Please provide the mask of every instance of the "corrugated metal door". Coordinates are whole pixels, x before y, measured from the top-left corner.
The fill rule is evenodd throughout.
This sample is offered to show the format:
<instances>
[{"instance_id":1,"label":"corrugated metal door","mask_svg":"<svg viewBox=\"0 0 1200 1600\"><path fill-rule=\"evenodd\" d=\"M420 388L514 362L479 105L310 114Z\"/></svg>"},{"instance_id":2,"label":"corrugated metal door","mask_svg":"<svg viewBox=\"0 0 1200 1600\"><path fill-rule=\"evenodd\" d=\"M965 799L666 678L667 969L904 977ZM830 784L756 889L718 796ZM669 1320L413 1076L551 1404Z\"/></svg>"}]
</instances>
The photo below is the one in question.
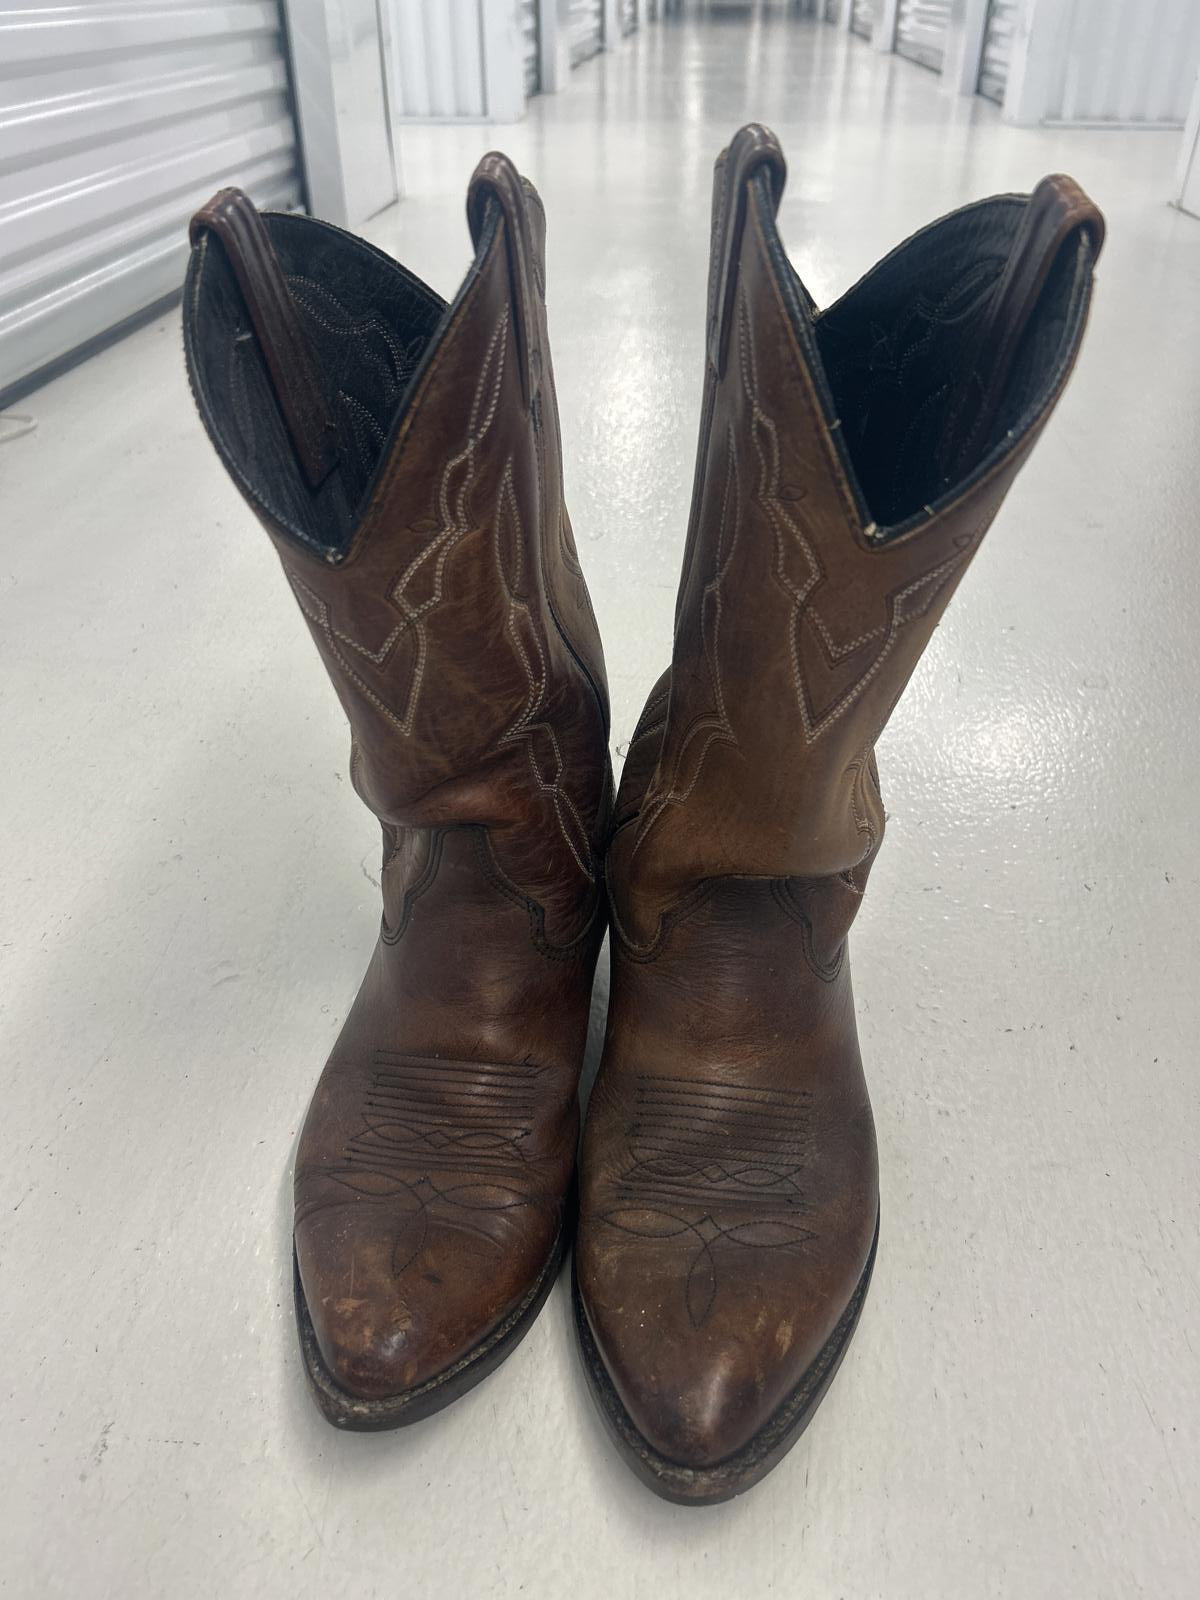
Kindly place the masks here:
<instances>
[{"instance_id":1,"label":"corrugated metal door","mask_svg":"<svg viewBox=\"0 0 1200 1600\"><path fill-rule=\"evenodd\" d=\"M899 0L895 46L896 52L938 72L942 71L951 9L951 0Z\"/></svg>"},{"instance_id":2,"label":"corrugated metal door","mask_svg":"<svg viewBox=\"0 0 1200 1600\"><path fill-rule=\"evenodd\" d=\"M394 119L480 118L487 114L482 33L479 0L411 0L396 9Z\"/></svg>"},{"instance_id":3,"label":"corrugated metal door","mask_svg":"<svg viewBox=\"0 0 1200 1600\"><path fill-rule=\"evenodd\" d=\"M346 222L356 226L398 199L398 188L384 69L380 14L376 0L336 0L341 27L330 36L330 61L340 160L345 192ZM320 156L314 150L309 157L314 165ZM292 36L299 42L299 30Z\"/></svg>"},{"instance_id":4,"label":"corrugated metal door","mask_svg":"<svg viewBox=\"0 0 1200 1600\"><path fill-rule=\"evenodd\" d=\"M638 27L638 0L619 0L619 19L620 31L623 36L629 34Z\"/></svg>"},{"instance_id":5,"label":"corrugated metal door","mask_svg":"<svg viewBox=\"0 0 1200 1600\"><path fill-rule=\"evenodd\" d=\"M824 0L823 13L824 20L835 24L839 21L841 13L841 0Z\"/></svg>"},{"instance_id":6,"label":"corrugated metal door","mask_svg":"<svg viewBox=\"0 0 1200 1600\"><path fill-rule=\"evenodd\" d=\"M1049 92L1044 114L1047 120L1071 123L1179 125L1185 121L1200 55L1200 7L1195 0L1157 0L1147 7L1144 0L1089 0L1088 5L1074 7L1060 61L1061 80Z\"/></svg>"},{"instance_id":7,"label":"corrugated metal door","mask_svg":"<svg viewBox=\"0 0 1200 1600\"><path fill-rule=\"evenodd\" d=\"M570 0L567 22L567 28L570 64L573 68L600 50L603 42L603 0Z\"/></svg>"},{"instance_id":8,"label":"corrugated metal door","mask_svg":"<svg viewBox=\"0 0 1200 1600\"><path fill-rule=\"evenodd\" d=\"M520 21L522 37L522 50L525 90L527 98L540 91L540 33L538 0L520 0Z\"/></svg>"},{"instance_id":9,"label":"corrugated metal door","mask_svg":"<svg viewBox=\"0 0 1200 1600\"><path fill-rule=\"evenodd\" d=\"M985 30L977 88L980 94L999 103L1003 103L1012 51L1013 39L1019 0L990 0Z\"/></svg>"},{"instance_id":10,"label":"corrugated metal door","mask_svg":"<svg viewBox=\"0 0 1200 1600\"><path fill-rule=\"evenodd\" d=\"M869 39L872 34L878 0L849 0L852 7L850 21L851 32Z\"/></svg>"},{"instance_id":11,"label":"corrugated metal door","mask_svg":"<svg viewBox=\"0 0 1200 1600\"><path fill-rule=\"evenodd\" d=\"M98 0L76 5L21 0L22 10L0 9L0 393L178 290L183 278L189 214L219 187L236 181L260 204L283 208L300 202L301 186L280 7L276 0Z\"/></svg>"}]
</instances>

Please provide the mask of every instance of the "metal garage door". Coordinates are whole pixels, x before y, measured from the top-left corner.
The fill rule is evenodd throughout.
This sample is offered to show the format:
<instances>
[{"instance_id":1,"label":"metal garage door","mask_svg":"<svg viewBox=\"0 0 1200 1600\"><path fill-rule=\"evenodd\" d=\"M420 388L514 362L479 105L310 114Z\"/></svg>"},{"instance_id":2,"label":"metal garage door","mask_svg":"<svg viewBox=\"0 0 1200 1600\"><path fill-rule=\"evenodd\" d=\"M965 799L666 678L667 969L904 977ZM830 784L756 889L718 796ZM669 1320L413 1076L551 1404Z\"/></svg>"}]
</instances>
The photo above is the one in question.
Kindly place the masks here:
<instances>
[{"instance_id":1,"label":"metal garage door","mask_svg":"<svg viewBox=\"0 0 1200 1600\"><path fill-rule=\"evenodd\" d=\"M539 16L539 0L520 0L520 22L522 34L522 54L526 97L532 96L540 91Z\"/></svg>"},{"instance_id":2,"label":"metal garage door","mask_svg":"<svg viewBox=\"0 0 1200 1600\"><path fill-rule=\"evenodd\" d=\"M895 48L898 53L938 72L942 71L951 9L951 0L900 0L898 9Z\"/></svg>"},{"instance_id":3,"label":"metal garage door","mask_svg":"<svg viewBox=\"0 0 1200 1600\"><path fill-rule=\"evenodd\" d=\"M825 21L835 23L839 21L841 13L841 0L824 0L822 13Z\"/></svg>"},{"instance_id":4,"label":"metal garage door","mask_svg":"<svg viewBox=\"0 0 1200 1600\"><path fill-rule=\"evenodd\" d=\"M573 68L600 50L603 42L603 0L570 0L567 24L570 63Z\"/></svg>"},{"instance_id":5,"label":"metal garage door","mask_svg":"<svg viewBox=\"0 0 1200 1600\"><path fill-rule=\"evenodd\" d=\"M621 35L627 35L636 29L638 25L638 0L619 0L619 23Z\"/></svg>"},{"instance_id":6,"label":"metal garage door","mask_svg":"<svg viewBox=\"0 0 1200 1600\"><path fill-rule=\"evenodd\" d=\"M873 31L878 0L850 0L852 7L850 21L851 31L865 38L870 38Z\"/></svg>"},{"instance_id":7,"label":"metal garage door","mask_svg":"<svg viewBox=\"0 0 1200 1600\"><path fill-rule=\"evenodd\" d=\"M284 208L299 202L302 193L278 0L141 0L97 0L67 6L56 0L20 0L23 10L0 10L0 392L4 392L179 289L186 261L188 216L220 186L236 181L260 204Z\"/></svg>"},{"instance_id":8,"label":"metal garage door","mask_svg":"<svg viewBox=\"0 0 1200 1600\"><path fill-rule=\"evenodd\" d=\"M1008 77L1018 5L1018 0L990 0L977 88L980 94L1002 104Z\"/></svg>"}]
</instances>

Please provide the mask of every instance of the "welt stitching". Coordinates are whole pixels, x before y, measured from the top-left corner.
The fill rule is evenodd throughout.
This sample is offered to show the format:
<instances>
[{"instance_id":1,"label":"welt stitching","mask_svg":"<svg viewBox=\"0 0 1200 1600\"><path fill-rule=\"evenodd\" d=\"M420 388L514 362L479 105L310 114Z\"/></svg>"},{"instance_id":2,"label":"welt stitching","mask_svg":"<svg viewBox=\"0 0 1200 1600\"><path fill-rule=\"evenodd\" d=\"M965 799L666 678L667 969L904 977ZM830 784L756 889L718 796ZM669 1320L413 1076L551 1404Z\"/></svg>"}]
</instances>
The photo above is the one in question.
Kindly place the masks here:
<instances>
[{"instance_id":1,"label":"welt stitching","mask_svg":"<svg viewBox=\"0 0 1200 1600\"><path fill-rule=\"evenodd\" d=\"M502 874L495 861L485 827L473 827L476 859L486 880L512 903L525 910L529 920L530 936L539 953L549 960L563 962L575 959L591 933L603 898L598 893L594 898L592 910L584 926L574 938L563 945L554 945L546 938L544 930L545 917L543 908L529 896L525 895Z\"/></svg>"},{"instance_id":2,"label":"welt stitching","mask_svg":"<svg viewBox=\"0 0 1200 1600\"><path fill-rule=\"evenodd\" d=\"M762 410L758 396L758 375L748 309L743 297L739 317L739 355L743 386L754 415L772 442L770 463L755 432L754 445L760 464L760 495L775 534L776 558L774 574L794 605L789 634L792 671L805 736L811 745L861 697L893 651L902 625L924 614L925 607L907 616L902 603L917 590L929 586L931 604L942 579L966 560L991 519L990 514L965 540L959 541L956 552L887 597L889 612L885 642L869 669L837 699L826 714L814 722L810 714L800 669L796 624L801 616L821 622L810 598L826 577L819 557L800 525L784 508L778 496L778 434L775 424ZM792 530L811 569L808 579L798 586L789 580L783 565L785 555L780 524ZM841 647L843 656L849 647Z\"/></svg>"},{"instance_id":3,"label":"welt stitching","mask_svg":"<svg viewBox=\"0 0 1200 1600\"><path fill-rule=\"evenodd\" d=\"M627 758L634 748L645 739L665 728L666 724L666 716L651 723L637 731L631 740L627 752Z\"/></svg>"},{"instance_id":4,"label":"welt stitching","mask_svg":"<svg viewBox=\"0 0 1200 1600\"><path fill-rule=\"evenodd\" d=\"M640 826L631 854L631 862L658 819L670 805L685 805L699 782L709 750L717 743L738 743L727 709L721 667L719 630L723 610L722 587L733 560L740 530L741 495L732 425L727 426L725 472L715 554L715 570L701 594L698 618L705 661L712 685L713 707L690 726L677 750L671 753L671 777L668 787L652 801ZM705 733L690 781L682 791L678 787L679 775L696 736ZM710 623L708 602L711 596L715 616Z\"/></svg>"},{"instance_id":5,"label":"welt stitching","mask_svg":"<svg viewBox=\"0 0 1200 1600\"><path fill-rule=\"evenodd\" d=\"M381 476L372 496L371 505L357 531L350 550L338 566L343 569L355 561L369 542L384 516L384 511L403 465L419 420L430 402L434 365L430 364L425 371L420 387L404 420L403 430L392 457ZM442 330L438 345L439 351L445 351L466 320L482 290L486 270L490 267L499 239L498 232L493 238L486 260L464 293L451 322Z\"/></svg>"},{"instance_id":6,"label":"welt stitching","mask_svg":"<svg viewBox=\"0 0 1200 1600\"><path fill-rule=\"evenodd\" d=\"M347 318L347 325L338 325L331 322L305 300L301 299L305 311L320 325L332 333L345 336L359 336L364 329L372 329L378 332L391 351L399 370L403 367L402 354L391 332L381 320L372 314L356 318L327 288L306 276L298 274L289 274L287 280L289 285L297 283L305 285L319 296L332 302Z\"/></svg>"},{"instance_id":7,"label":"welt stitching","mask_svg":"<svg viewBox=\"0 0 1200 1600\"><path fill-rule=\"evenodd\" d=\"M380 447L385 443L385 434L377 419L370 410L353 396L339 388L338 393L339 398L351 413L352 421L363 421L375 437Z\"/></svg>"},{"instance_id":8,"label":"welt stitching","mask_svg":"<svg viewBox=\"0 0 1200 1600\"><path fill-rule=\"evenodd\" d=\"M501 551L501 521L505 508L511 521L519 581L523 560L525 531L513 483L511 458L505 467L493 522L493 545L498 577L508 605L506 628L529 683L526 703L517 719L499 739L498 748L523 737L534 782L541 793L549 795L563 839L585 878L594 883L594 874L589 864L591 857L591 841L570 795L561 785L568 769L553 725L545 720L535 723L532 719L544 705L549 669L530 607L520 601L507 574ZM555 761L555 772L549 783L544 779L536 761L533 736L539 729L549 738ZM536 677L514 622L518 613L524 614L529 627L529 636L539 656L540 677ZM584 846L581 854L564 814L564 806Z\"/></svg>"},{"instance_id":9,"label":"welt stitching","mask_svg":"<svg viewBox=\"0 0 1200 1600\"><path fill-rule=\"evenodd\" d=\"M638 945L625 930L620 920L613 895L609 894L609 913L611 925L619 940L627 958L639 963L649 964L657 959L671 930L682 924L707 901L716 887L717 879L706 879L700 881L668 911L660 914L655 934L647 945Z\"/></svg>"},{"instance_id":10,"label":"welt stitching","mask_svg":"<svg viewBox=\"0 0 1200 1600\"><path fill-rule=\"evenodd\" d=\"M759 208L752 207L753 225L760 248L764 273L778 313L788 334L793 369L798 379L802 405L806 413L805 422L813 437L818 440L850 527L859 529L858 511L836 451L813 392L811 377L799 348L794 329L774 273L770 266L770 252L764 234Z\"/></svg>"},{"instance_id":11,"label":"welt stitching","mask_svg":"<svg viewBox=\"0 0 1200 1600\"><path fill-rule=\"evenodd\" d=\"M815 976L824 983L833 983L840 973L844 960L846 943L844 939L839 945L834 961L828 965L821 963L816 955L812 940L813 932L811 920L795 901L788 879L774 879L771 885L772 897L792 922L799 926L801 937L801 947L806 963Z\"/></svg>"},{"instance_id":12,"label":"welt stitching","mask_svg":"<svg viewBox=\"0 0 1200 1600\"><path fill-rule=\"evenodd\" d=\"M354 684L406 738L411 734L423 683L428 651L427 631L421 619L442 602L445 564L451 551L472 531L465 515L466 502L479 468L475 456L496 415L505 367L504 333L508 325L508 313L505 307L488 344L469 414L467 443L444 466L438 492L441 527L414 557L390 589L389 597L404 613L379 647L374 650L333 625L330 605L295 573L285 568L304 613L322 629L333 653ZM397 714L354 670L335 641L340 641L380 667L401 635L410 627L415 631L417 657L402 716ZM407 602L403 592L420 567L437 553L433 591L428 599L416 607ZM452 474L465 461L468 467L451 512L449 489ZM492 389L481 420L479 414L488 380Z\"/></svg>"},{"instance_id":13,"label":"welt stitching","mask_svg":"<svg viewBox=\"0 0 1200 1600\"><path fill-rule=\"evenodd\" d=\"M425 894L435 881L442 860L444 836L447 829L435 829L429 843L427 856L421 873L415 882L403 892L400 918L394 928L389 928L384 917L381 933L382 941L389 945L396 945L407 930L417 902Z\"/></svg>"},{"instance_id":14,"label":"welt stitching","mask_svg":"<svg viewBox=\"0 0 1200 1600\"><path fill-rule=\"evenodd\" d=\"M565 647L590 688L600 714L602 726L608 727L607 703L592 673L559 616L553 593L553 587L547 580L542 523L545 501L544 446L543 434L538 432L535 451L538 482L539 537L537 542L538 566L547 607L555 627ZM579 579L583 582L582 568L578 568ZM563 537L561 519L559 537L561 543ZM591 602L588 596L588 608L591 612ZM586 583L583 591L587 598Z\"/></svg>"}]
</instances>

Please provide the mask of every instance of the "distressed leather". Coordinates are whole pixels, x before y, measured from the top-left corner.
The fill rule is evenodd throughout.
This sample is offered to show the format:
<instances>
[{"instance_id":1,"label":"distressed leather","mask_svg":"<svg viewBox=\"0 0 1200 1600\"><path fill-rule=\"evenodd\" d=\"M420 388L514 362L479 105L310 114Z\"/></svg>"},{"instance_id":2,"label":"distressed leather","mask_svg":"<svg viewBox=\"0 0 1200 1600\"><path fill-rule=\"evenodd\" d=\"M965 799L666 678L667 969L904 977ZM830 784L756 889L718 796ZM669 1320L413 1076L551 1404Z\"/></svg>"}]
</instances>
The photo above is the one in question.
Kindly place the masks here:
<instances>
[{"instance_id":1,"label":"distressed leather","mask_svg":"<svg viewBox=\"0 0 1200 1600\"><path fill-rule=\"evenodd\" d=\"M885 830L874 746L951 596L1062 391L1082 335L1102 220L1069 179L966 209L911 238L828 311L819 313L786 260L775 224L785 165L774 136L755 126L741 131L716 166L705 393L693 504L679 591L671 666L652 691L623 769L607 866L612 922L612 992L605 1049L584 1132L576 1271L582 1310L608 1379L636 1433L658 1461L706 1471L746 1451L818 1362L867 1272L879 1215L877 1146L856 1031L846 942Z\"/></svg>"},{"instance_id":2,"label":"distressed leather","mask_svg":"<svg viewBox=\"0 0 1200 1600\"><path fill-rule=\"evenodd\" d=\"M367 974L318 1084L302 1132L295 1167L295 1247L302 1292L325 1366L341 1391L368 1400L402 1395L456 1369L531 1293L561 1249L578 1129L577 1095L593 969L604 926L601 855L610 813L606 685L601 648L563 501L559 429L544 305L544 218L539 199L503 156L487 156L475 171L467 206L476 256L452 306L367 244L307 218L263 216L269 269L254 270L264 250L235 254L251 225L216 227L211 209L198 214L185 298L185 336L193 390L208 432L264 526L351 726L353 786L383 825L382 928ZM311 428L290 432L278 386L313 365L338 446L336 466L313 482ZM299 337L308 354L288 368ZM291 296L280 319L279 285Z\"/></svg>"}]
</instances>

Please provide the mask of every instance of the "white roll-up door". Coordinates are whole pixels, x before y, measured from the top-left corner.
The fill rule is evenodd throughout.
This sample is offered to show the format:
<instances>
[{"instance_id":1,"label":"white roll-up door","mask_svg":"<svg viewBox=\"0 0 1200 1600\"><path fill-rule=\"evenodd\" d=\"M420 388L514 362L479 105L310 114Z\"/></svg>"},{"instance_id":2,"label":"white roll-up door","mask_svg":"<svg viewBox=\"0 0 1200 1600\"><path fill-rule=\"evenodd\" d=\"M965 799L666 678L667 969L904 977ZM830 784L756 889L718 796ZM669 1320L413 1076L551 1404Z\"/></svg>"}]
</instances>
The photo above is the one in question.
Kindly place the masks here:
<instances>
[{"instance_id":1,"label":"white roll-up door","mask_svg":"<svg viewBox=\"0 0 1200 1600\"><path fill-rule=\"evenodd\" d=\"M395 75L391 112L393 119L433 120L486 117L487 105L484 65L484 38L479 0L413 0L396 8Z\"/></svg>"},{"instance_id":2,"label":"white roll-up door","mask_svg":"<svg viewBox=\"0 0 1200 1600\"><path fill-rule=\"evenodd\" d=\"M538 0L520 0L521 43L526 97L532 96L540 91L540 48L539 7Z\"/></svg>"},{"instance_id":3,"label":"white roll-up door","mask_svg":"<svg viewBox=\"0 0 1200 1600\"><path fill-rule=\"evenodd\" d=\"M638 27L638 0L619 0L619 23L621 35L628 35Z\"/></svg>"},{"instance_id":4,"label":"white roll-up door","mask_svg":"<svg viewBox=\"0 0 1200 1600\"><path fill-rule=\"evenodd\" d=\"M0 393L10 390L178 290L186 267L188 217L219 187L237 183L261 206L291 207L301 200L301 183L279 0L100 0L64 5L52 0L20 0L21 10L0 8Z\"/></svg>"},{"instance_id":5,"label":"white roll-up door","mask_svg":"<svg viewBox=\"0 0 1200 1600\"><path fill-rule=\"evenodd\" d=\"M1019 0L990 0L988 11L977 88L981 95L1002 104L1008 77Z\"/></svg>"},{"instance_id":6,"label":"white roll-up door","mask_svg":"<svg viewBox=\"0 0 1200 1600\"><path fill-rule=\"evenodd\" d=\"M871 39L878 0L848 0L852 7L850 19L851 31L865 38Z\"/></svg>"},{"instance_id":7,"label":"white roll-up door","mask_svg":"<svg viewBox=\"0 0 1200 1600\"><path fill-rule=\"evenodd\" d=\"M899 0L895 45L896 52L938 72L942 72L951 10L951 0Z\"/></svg>"},{"instance_id":8,"label":"white roll-up door","mask_svg":"<svg viewBox=\"0 0 1200 1600\"><path fill-rule=\"evenodd\" d=\"M576 66L600 50L603 43L603 0L570 0L567 24L570 66Z\"/></svg>"}]
</instances>

